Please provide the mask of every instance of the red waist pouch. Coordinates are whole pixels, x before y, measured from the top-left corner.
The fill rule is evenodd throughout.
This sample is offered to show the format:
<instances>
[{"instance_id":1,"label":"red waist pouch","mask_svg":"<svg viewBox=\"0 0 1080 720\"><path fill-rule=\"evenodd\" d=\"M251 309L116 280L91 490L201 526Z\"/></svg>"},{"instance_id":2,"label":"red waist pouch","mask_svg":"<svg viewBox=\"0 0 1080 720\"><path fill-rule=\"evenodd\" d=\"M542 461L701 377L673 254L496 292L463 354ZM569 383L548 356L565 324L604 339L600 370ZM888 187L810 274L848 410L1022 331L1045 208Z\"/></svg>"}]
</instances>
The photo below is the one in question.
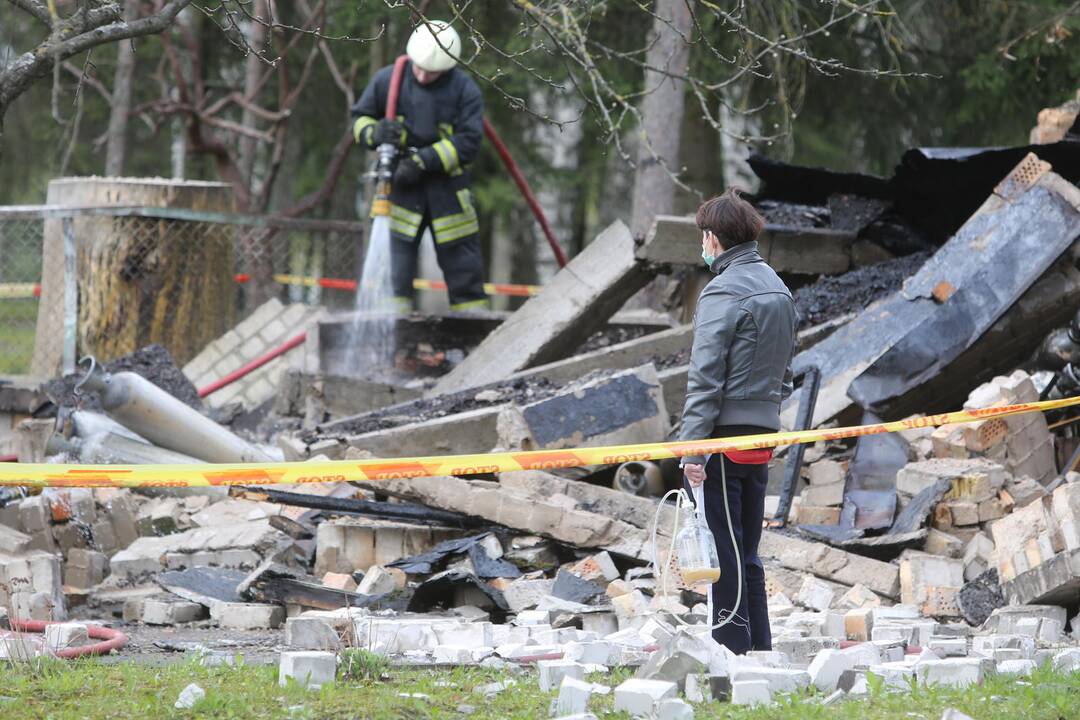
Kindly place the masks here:
<instances>
[{"instance_id":1,"label":"red waist pouch","mask_svg":"<svg viewBox=\"0 0 1080 720\"><path fill-rule=\"evenodd\" d=\"M724 454L728 459L737 464L747 464L754 465L767 464L773 456L774 448L763 448L761 449L735 450L725 452Z\"/></svg>"}]
</instances>

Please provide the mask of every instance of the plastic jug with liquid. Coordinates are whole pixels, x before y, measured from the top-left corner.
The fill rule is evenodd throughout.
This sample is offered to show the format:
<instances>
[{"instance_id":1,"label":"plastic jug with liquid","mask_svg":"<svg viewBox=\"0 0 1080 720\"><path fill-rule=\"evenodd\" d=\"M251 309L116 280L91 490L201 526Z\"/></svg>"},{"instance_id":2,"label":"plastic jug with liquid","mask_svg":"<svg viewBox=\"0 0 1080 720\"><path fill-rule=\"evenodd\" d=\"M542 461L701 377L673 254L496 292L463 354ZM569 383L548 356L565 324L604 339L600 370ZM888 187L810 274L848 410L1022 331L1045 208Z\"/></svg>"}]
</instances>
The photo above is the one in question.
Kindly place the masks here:
<instances>
[{"instance_id":1,"label":"plastic jug with liquid","mask_svg":"<svg viewBox=\"0 0 1080 720\"><path fill-rule=\"evenodd\" d=\"M700 592L708 591L708 586L718 581L721 575L714 536L708 527L703 511L703 487L699 486L694 489L695 508L688 503L684 504L682 515L679 519L679 530L675 539L677 566L684 582L688 586Z\"/></svg>"}]
</instances>

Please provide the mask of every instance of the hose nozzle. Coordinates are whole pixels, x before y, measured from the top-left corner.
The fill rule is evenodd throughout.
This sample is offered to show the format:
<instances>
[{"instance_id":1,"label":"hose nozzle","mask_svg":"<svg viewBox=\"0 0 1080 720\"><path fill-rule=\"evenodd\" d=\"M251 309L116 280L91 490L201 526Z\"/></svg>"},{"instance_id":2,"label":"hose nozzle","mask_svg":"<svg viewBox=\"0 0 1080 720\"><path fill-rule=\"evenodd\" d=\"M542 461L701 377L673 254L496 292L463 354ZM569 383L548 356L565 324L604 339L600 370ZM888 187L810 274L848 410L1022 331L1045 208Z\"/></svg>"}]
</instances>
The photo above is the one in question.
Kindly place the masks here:
<instances>
[{"instance_id":1,"label":"hose nozzle","mask_svg":"<svg viewBox=\"0 0 1080 720\"><path fill-rule=\"evenodd\" d=\"M397 150L394 145L385 142L376 148L377 157L375 194L373 199L371 212L372 216L390 216L390 202L389 198L395 162L397 158Z\"/></svg>"}]
</instances>

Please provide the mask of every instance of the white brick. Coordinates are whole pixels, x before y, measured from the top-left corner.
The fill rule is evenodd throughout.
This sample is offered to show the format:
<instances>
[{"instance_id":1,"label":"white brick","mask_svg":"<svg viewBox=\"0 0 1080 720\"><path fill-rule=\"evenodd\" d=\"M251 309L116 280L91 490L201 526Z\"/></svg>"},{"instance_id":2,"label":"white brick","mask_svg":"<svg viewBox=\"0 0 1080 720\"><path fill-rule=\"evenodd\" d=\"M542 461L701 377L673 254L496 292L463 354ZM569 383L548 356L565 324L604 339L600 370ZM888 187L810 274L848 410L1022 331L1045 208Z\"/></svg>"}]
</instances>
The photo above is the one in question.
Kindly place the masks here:
<instances>
[{"instance_id":1,"label":"white brick","mask_svg":"<svg viewBox=\"0 0 1080 720\"><path fill-rule=\"evenodd\" d=\"M573 660L584 664L601 665L613 665L617 663L620 655L619 649L611 643L604 641L595 641L591 642L570 642L565 645L564 657L569 660Z\"/></svg>"},{"instance_id":2,"label":"white brick","mask_svg":"<svg viewBox=\"0 0 1080 720\"><path fill-rule=\"evenodd\" d=\"M811 682L819 689L828 692L834 691L842 673L857 666L867 666L876 664L881 661L880 652L876 646L870 643L861 643L842 650L827 649L818 654L809 665L808 670Z\"/></svg>"},{"instance_id":3,"label":"white brick","mask_svg":"<svg viewBox=\"0 0 1080 720\"><path fill-rule=\"evenodd\" d=\"M593 691L593 684L564 674L561 682L555 711L558 716L565 716L583 713L587 711L587 705Z\"/></svg>"},{"instance_id":4,"label":"white brick","mask_svg":"<svg viewBox=\"0 0 1080 720\"><path fill-rule=\"evenodd\" d=\"M324 618L299 616L286 619L285 628L285 645L292 648L308 650L336 650L340 647L341 641L338 632L330 622Z\"/></svg>"},{"instance_id":5,"label":"white brick","mask_svg":"<svg viewBox=\"0 0 1080 720\"><path fill-rule=\"evenodd\" d=\"M983 670L982 661L977 658L952 658L943 660L920 662L916 668L916 676L919 683L923 685L961 688L980 683L983 678Z\"/></svg>"},{"instance_id":6,"label":"white brick","mask_svg":"<svg viewBox=\"0 0 1080 720\"><path fill-rule=\"evenodd\" d=\"M625 711L634 716L645 716L652 712L655 704L664 699L676 697L678 688L675 683L666 681L637 679L633 678L625 681L614 689L614 708L616 712Z\"/></svg>"},{"instance_id":7,"label":"white brick","mask_svg":"<svg viewBox=\"0 0 1080 720\"><path fill-rule=\"evenodd\" d=\"M1080 668L1080 649L1076 648L1071 648L1062 651L1053 656L1053 667L1055 671L1066 673L1077 672Z\"/></svg>"},{"instance_id":8,"label":"white brick","mask_svg":"<svg viewBox=\"0 0 1080 720\"><path fill-rule=\"evenodd\" d=\"M1028 676L1032 674L1036 668L1036 663L1030 659L1019 659L1017 660L1007 660L997 663L996 670L999 675L1009 675Z\"/></svg>"},{"instance_id":9,"label":"white brick","mask_svg":"<svg viewBox=\"0 0 1080 720\"><path fill-rule=\"evenodd\" d=\"M541 691L548 692L555 690L559 687L564 677L572 677L579 680L584 679L584 665L570 660L561 659L559 660L541 660L536 663L539 674L539 683Z\"/></svg>"},{"instance_id":10,"label":"white brick","mask_svg":"<svg viewBox=\"0 0 1080 720\"><path fill-rule=\"evenodd\" d=\"M66 622L46 625L44 634L46 643L49 649L54 652L88 644L90 640L86 625L82 623Z\"/></svg>"},{"instance_id":11,"label":"white brick","mask_svg":"<svg viewBox=\"0 0 1080 720\"><path fill-rule=\"evenodd\" d=\"M810 674L803 670L774 667L744 667L738 666L732 675L732 681L753 680L763 680L767 682L771 693L793 693L809 687L811 680Z\"/></svg>"},{"instance_id":12,"label":"white brick","mask_svg":"<svg viewBox=\"0 0 1080 720\"><path fill-rule=\"evenodd\" d=\"M438 663L460 665L476 664L494 653L494 649L490 647L465 646L457 645L439 645L434 648L433 655L434 661Z\"/></svg>"},{"instance_id":13,"label":"white brick","mask_svg":"<svg viewBox=\"0 0 1080 720\"><path fill-rule=\"evenodd\" d=\"M732 682L731 695L731 704L736 705L744 705L749 706L768 705L773 703L768 681L764 680L742 680Z\"/></svg>"},{"instance_id":14,"label":"white brick","mask_svg":"<svg viewBox=\"0 0 1080 720\"><path fill-rule=\"evenodd\" d=\"M285 617L284 608L274 605L250 603L232 603L218 602L211 607L210 617L222 628L245 630L250 629L267 629L280 627Z\"/></svg>"},{"instance_id":15,"label":"white brick","mask_svg":"<svg viewBox=\"0 0 1080 720\"><path fill-rule=\"evenodd\" d=\"M497 644L503 644L506 640L499 643L495 642L492 622L453 622L449 623L438 623L432 627L440 645L458 645L472 647L493 647Z\"/></svg>"},{"instance_id":16,"label":"white brick","mask_svg":"<svg viewBox=\"0 0 1080 720\"><path fill-rule=\"evenodd\" d=\"M915 666L902 661L884 663L870 667L869 672L881 678L887 689L904 690L909 690L911 680L915 675Z\"/></svg>"},{"instance_id":17,"label":"white brick","mask_svg":"<svg viewBox=\"0 0 1080 720\"><path fill-rule=\"evenodd\" d=\"M192 683L183 689L174 704L174 708L179 709L191 709L200 701L205 698L206 693L199 685Z\"/></svg>"},{"instance_id":18,"label":"white brick","mask_svg":"<svg viewBox=\"0 0 1080 720\"><path fill-rule=\"evenodd\" d=\"M804 606L820 612L826 610L832 606L834 596L834 592L828 584L812 576L807 576L804 580L798 594L798 602Z\"/></svg>"},{"instance_id":19,"label":"white brick","mask_svg":"<svg viewBox=\"0 0 1080 720\"><path fill-rule=\"evenodd\" d=\"M551 615L550 611L544 610L526 610L517 614L512 622L514 625L527 627L538 626L546 626L550 627Z\"/></svg>"},{"instance_id":20,"label":"white brick","mask_svg":"<svg viewBox=\"0 0 1080 720\"><path fill-rule=\"evenodd\" d=\"M331 652L311 651L281 652L279 671L279 684L285 687L290 679L309 689L318 689L323 685L333 683L336 675L336 655Z\"/></svg>"},{"instance_id":21,"label":"white brick","mask_svg":"<svg viewBox=\"0 0 1080 720\"><path fill-rule=\"evenodd\" d=\"M369 568L359 586L357 592L366 595L380 595L392 592L396 589L396 581L394 575L381 566L376 565Z\"/></svg>"},{"instance_id":22,"label":"white brick","mask_svg":"<svg viewBox=\"0 0 1080 720\"><path fill-rule=\"evenodd\" d=\"M928 647L940 656L945 657L963 657L967 655L967 639L958 637L932 637Z\"/></svg>"},{"instance_id":23,"label":"white brick","mask_svg":"<svg viewBox=\"0 0 1080 720\"><path fill-rule=\"evenodd\" d=\"M657 720L693 720L694 716L694 709L690 704L679 698L668 698L657 703L655 709L655 715Z\"/></svg>"},{"instance_id":24,"label":"white brick","mask_svg":"<svg viewBox=\"0 0 1080 720\"><path fill-rule=\"evenodd\" d=\"M152 598L148 598L143 601L141 618L143 623L154 625L173 625L191 622L201 619L205 616L205 609L201 604L185 601L163 600Z\"/></svg>"}]
</instances>

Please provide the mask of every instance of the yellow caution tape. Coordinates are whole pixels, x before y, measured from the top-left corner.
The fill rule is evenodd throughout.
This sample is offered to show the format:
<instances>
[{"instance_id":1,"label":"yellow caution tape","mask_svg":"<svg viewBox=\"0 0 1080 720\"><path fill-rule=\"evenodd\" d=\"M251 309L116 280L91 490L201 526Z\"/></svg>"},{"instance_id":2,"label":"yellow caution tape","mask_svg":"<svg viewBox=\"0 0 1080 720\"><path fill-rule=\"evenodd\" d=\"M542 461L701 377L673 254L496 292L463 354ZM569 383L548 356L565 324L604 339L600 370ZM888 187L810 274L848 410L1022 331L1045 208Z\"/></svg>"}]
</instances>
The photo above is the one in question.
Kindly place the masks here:
<instances>
[{"instance_id":1,"label":"yellow caution tape","mask_svg":"<svg viewBox=\"0 0 1080 720\"><path fill-rule=\"evenodd\" d=\"M251 464L133 465L0 464L0 486L61 487L179 487L287 484L378 480L455 475L462 476L524 470L546 470L682 457L849 438L951 424L973 422L1037 411L1045 411L1080 405L1080 397L953 412L869 425L764 434L705 440L572 449L387 459Z\"/></svg>"}]
</instances>

